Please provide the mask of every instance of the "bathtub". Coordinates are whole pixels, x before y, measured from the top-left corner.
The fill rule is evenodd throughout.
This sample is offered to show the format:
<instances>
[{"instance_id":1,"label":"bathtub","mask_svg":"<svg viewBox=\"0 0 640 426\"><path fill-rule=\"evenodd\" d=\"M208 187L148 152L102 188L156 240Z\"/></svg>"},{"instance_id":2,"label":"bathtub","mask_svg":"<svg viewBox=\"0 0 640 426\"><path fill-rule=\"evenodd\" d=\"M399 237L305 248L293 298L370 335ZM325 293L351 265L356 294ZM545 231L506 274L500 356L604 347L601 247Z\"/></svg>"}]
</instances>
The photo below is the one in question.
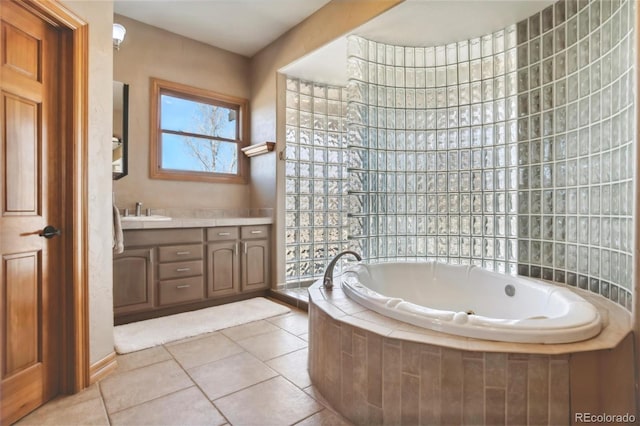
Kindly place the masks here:
<instances>
[{"instance_id":1,"label":"bathtub","mask_svg":"<svg viewBox=\"0 0 640 426\"><path fill-rule=\"evenodd\" d=\"M347 296L364 306L383 315L421 327L450 334L489 340L524 343L542 343L551 344L575 342L588 339L598 334L602 327L600 314L594 306L569 289L535 280L496 273L473 266L450 265L433 262L421 263L398 263L358 264L346 270L342 275L342 287Z\"/></svg>"}]
</instances>

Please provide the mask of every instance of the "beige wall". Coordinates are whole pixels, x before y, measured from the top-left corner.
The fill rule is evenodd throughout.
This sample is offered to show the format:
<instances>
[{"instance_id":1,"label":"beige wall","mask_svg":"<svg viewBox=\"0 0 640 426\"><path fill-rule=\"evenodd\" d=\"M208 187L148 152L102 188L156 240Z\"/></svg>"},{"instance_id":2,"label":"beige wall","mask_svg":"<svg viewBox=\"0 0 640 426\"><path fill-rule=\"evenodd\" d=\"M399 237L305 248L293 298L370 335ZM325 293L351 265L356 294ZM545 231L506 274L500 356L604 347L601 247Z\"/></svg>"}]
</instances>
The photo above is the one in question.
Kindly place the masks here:
<instances>
[{"instance_id":1,"label":"beige wall","mask_svg":"<svg viewBox=\"0 0 640 426\"><path fill-rule=\"evenodd\" d=\"M129 175L113 183L119 208L133 207L137 201L143 202L143 208L180 207L207 208L237 208L250 207L249 184L219 184L149 179L149 144L150 76L239 97L249 98L249 59L245 57L183 37L116 14L115 21L124 25L127 31L125 40L118 51L114 51L113 79L129 84Z\"/></svg>"},{"instance_id":2,"label":"beige wall","mask_svg":"<svg viewBox=\"0 0 640 426\"><path fill-rule=\"evenodd\" d=\"M255 55L251 60L251 121L252 143L260 143L266 141L277 141L276 150L281 152L284 148L284 89L278 91L278 87L286 81L278 75L278 70L335 39L347 33L405 0L333 0L322 8ZM251 199L252 207L274 208L276 221L274 228L276 237L272 244L276 254L272 259L272 282L276 284L284 282L284 196L277 182L283 181L284 171L284 162L277 160L277 153L252 158Z\"/></svg>"},{"instance_id":3,"label":"beige wall","mask_svg":"<svg viewBox=\"0 0 640 426\"><path fill-rule=\"evenodd\" d=\"M112 41L113 1L78 1L62 1L62 3L89 24L89 63L88 154L89 158L88 179L89 194L88 201L88 268L89 307L90 323L90 360L92 364L100 360L113 351L113 333L111 223L112 219L111 204L112 181L111 174L112 90L112 64L113 56Z\"/></svg>"}]
</instances>

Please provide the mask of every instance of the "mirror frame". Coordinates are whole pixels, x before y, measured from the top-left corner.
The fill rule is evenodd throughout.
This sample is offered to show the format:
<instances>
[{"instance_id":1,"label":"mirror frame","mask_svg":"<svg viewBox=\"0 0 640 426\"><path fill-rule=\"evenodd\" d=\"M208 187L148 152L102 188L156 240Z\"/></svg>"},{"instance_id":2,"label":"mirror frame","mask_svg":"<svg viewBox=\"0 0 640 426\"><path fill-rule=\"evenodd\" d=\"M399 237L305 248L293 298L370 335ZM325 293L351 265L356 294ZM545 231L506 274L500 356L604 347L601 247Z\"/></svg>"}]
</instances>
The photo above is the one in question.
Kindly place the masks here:
<instances>
[{"instance_id":1,"label":"mirror frame","mask_svg":"<svg viewBox=\"0 0 640 426\"><path fill-rule=\"evenodd\" d=\"M121 179L123 177L128 175L128 134L129 90L129 84L122 83L123 87L122 99L123 103L122 110L122 147L123 151L122 160L122 172L112 172L112 179L115 180Z\"/></svg>"}]
</instances>

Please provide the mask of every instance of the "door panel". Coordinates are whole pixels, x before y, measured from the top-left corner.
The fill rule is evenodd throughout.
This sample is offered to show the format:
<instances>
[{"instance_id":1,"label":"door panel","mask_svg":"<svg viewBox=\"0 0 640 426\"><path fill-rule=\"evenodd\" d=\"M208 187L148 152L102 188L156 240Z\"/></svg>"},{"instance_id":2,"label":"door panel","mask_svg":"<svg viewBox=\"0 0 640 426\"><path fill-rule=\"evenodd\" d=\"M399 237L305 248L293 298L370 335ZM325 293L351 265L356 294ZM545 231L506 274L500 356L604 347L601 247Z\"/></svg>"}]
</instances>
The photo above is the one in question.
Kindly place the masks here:
<instances>
[{"instance_id":1,"label":"door panel","mask_svg":"<svg viewBox=\"0 0 640 426\"><path fill-rule=\"evenodd\" d=\"M37 213L37 186L38 182L36 166L39 162L39 154L37 134L38 122L38 105L34 102L22 99L3 93L5 133L3 148L6 155L4 163L4 172L6 206L5 213Z\"/></svg>"},{"instance_id":2,"label":"door panel","mask_svg":"<svg viewBox=\"0 0 640 426\"><path fill-rule=\"evenodd\" d=\"M61 290L61 269L64 265L62 254L65 233L50 240L37 235L48 225L61 228L61 182L62 146L59 137L60 106L58 85L61 80L59 69L61 62L59 34L56 29L16 3L0 1L0 324L0 424L10 424L56 395L58 391L62 314L59 310Z\"/></svg>"},{"instance_id":3,"label":"door panel","mask_svg":"<svg viewBox=\"0 0 640 426\"><path fill-rule=\"evenodd\" d=\"M3 377L8 377L26 368L35 364L39 361L38 350L39 335L38 322L38 306L30 301L38 300L39 264L37 253L28 253L4 257L4 266L6 277L3 281L3 293L6 298L6 305L7 317L5 359L3 367Z\"/></svg>"}]
</instances>

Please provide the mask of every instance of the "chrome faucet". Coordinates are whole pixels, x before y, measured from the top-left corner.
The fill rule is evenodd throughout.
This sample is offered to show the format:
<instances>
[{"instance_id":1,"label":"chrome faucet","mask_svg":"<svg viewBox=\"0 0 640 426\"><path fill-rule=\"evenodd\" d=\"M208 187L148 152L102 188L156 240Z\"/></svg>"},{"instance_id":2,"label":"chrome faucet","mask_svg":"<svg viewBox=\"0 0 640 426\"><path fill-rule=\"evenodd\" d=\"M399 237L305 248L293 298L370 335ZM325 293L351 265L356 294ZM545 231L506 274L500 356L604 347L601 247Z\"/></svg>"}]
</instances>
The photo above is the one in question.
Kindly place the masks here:
<instances>
[{"instance_id":1,"label":"chrome faucet","mask_svg":"<svg viewBox=\"0 0 640 426\"><path fill-rule=\"evenodd\" d=\"M348 250L340 253L333 258L327 267L325 271L323 281L323 285L327 290L331 290L333 286L333 271L338 260L343 256L348 254L352 254L358 261L362 260L361 256L357 253L353 251Z\"/></svg>"},{"instance_id":2,"label":"chrome faucet","mask_svg":"<svg viewBox=\"0 0 640 426\"><path fill-rule=\"evenodd\" d=\"M136 202L135 211L135 216L141 216L141 214L142 202Z\"/></svg>"}]
</instances>

